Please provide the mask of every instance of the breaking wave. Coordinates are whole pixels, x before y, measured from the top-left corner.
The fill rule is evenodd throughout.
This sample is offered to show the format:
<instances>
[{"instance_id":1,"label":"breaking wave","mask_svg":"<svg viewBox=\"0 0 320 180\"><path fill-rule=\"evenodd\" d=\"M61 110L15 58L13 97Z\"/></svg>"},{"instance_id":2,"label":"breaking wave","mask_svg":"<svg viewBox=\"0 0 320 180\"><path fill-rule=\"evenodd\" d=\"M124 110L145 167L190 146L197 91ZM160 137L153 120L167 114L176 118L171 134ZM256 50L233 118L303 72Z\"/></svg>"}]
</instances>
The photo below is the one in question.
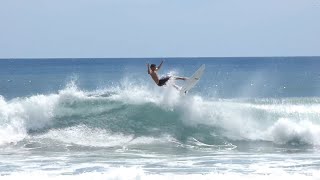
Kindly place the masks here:
<instances>
[{"instance_id":1,"label":"breaking wave","mask_svg":"<svg viewBox=\"0 0 320 180\"><path fill-rule=\"evenodd\" d=\"M185 96L180 96L174 88L168 87L160 90L156 88L124 82L120 85L93 91L85 91L78 88L72 81L65 88L54 94L41 94L28 97L21 97L8 100L0 96L0 147L9 144L17 144L32 139L41 141L53 141L61 143L95 147L113 147L138 146L152 144L173 144L174 146L211 148L216 147L234 148L235 142L269 142L277 144L304 145L320 145L320 111L319 98L256 99L221 99L204 97L200 95L192 94Z\"/></svg>"}]
</instances>

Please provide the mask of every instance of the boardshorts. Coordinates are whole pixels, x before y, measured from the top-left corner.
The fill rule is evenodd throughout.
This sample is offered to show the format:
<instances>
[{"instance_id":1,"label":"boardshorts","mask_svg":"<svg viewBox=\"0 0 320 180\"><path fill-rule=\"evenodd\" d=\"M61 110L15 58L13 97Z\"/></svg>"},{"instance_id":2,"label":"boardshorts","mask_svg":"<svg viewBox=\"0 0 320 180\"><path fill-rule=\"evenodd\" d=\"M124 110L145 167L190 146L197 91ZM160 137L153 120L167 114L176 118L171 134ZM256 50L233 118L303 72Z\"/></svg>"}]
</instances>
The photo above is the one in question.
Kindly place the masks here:
<instances>
[{"instance_id":1,"label":"boardshorts","mask_svg":"<svg viewBox=\"0 0 320 180\"><path fill-rule=\"evenodd\" d=\"M159 81L158 86L162 86L166 84L166 82L172 77L164 77L163 79L162 77Z\"/></svg>"}]
</instances>

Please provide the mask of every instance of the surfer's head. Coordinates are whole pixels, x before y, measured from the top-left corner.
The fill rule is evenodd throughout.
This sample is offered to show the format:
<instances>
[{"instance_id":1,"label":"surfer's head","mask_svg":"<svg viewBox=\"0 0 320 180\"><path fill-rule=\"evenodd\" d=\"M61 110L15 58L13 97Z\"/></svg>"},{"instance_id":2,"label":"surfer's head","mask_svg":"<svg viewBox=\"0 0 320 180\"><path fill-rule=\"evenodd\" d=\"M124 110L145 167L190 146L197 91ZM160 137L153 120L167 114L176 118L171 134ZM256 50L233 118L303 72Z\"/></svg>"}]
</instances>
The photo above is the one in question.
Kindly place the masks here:
<instances>
[{"instance_id":1,"label":"surfer's head","mask_svg":"<svg viewBox=\"0 0 320 180\"><path fill-rule=\"evenodd\" d=\"M156 70L156 65L155 64L151 64L150 67L150 68L152 71Z\"/></svg>"}]
</instances>

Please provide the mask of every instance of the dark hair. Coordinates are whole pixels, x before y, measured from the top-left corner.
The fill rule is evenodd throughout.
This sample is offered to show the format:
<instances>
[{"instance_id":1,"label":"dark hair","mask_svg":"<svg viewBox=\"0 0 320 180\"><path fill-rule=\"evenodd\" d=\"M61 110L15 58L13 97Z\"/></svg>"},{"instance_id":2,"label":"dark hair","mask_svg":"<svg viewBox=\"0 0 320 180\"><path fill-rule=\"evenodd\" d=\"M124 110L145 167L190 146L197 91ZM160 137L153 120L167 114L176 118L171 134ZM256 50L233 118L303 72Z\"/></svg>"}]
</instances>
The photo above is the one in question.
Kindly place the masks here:
<instances>
[{"instance_id":1,"label":"dark hair","mask_svg":"<svg viewBox=\"0 0 320 180\"><path fill-rule=\"evenodd\" d=\"M150 68L155 67L157 66L155 64L151 64L150 67Z\"/></svg>"}]
</instances>

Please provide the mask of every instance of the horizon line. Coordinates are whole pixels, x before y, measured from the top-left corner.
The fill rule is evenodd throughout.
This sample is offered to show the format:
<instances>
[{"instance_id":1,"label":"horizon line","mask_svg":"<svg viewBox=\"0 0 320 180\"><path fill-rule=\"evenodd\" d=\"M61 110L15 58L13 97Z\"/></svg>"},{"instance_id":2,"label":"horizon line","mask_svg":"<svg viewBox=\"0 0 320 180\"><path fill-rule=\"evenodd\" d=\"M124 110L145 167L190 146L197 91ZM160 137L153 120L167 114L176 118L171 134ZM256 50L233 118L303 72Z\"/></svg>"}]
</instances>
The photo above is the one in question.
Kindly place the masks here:
<instances>
[{"instance_id":1,"label":"horizon line","mask_svg":"<svg viewBox=\"0 0 320 180\"><path fill-rule=\"evenodd\" d=\"M0 60L6 60L23 59L27 59L25 60L32 59L36 60L53 59L151 59L170 59L177 58L175 59L190 58L188 59L197 58L204 58L202 59L209 58L297 58L302 57L315 58L319 57L320 59L320 55L316 55L318 56L188 56L178 56L158 57L24 57L17 57L11 58L13 57L4 58L0 58Z\"/></svg>"}]
</instances>

